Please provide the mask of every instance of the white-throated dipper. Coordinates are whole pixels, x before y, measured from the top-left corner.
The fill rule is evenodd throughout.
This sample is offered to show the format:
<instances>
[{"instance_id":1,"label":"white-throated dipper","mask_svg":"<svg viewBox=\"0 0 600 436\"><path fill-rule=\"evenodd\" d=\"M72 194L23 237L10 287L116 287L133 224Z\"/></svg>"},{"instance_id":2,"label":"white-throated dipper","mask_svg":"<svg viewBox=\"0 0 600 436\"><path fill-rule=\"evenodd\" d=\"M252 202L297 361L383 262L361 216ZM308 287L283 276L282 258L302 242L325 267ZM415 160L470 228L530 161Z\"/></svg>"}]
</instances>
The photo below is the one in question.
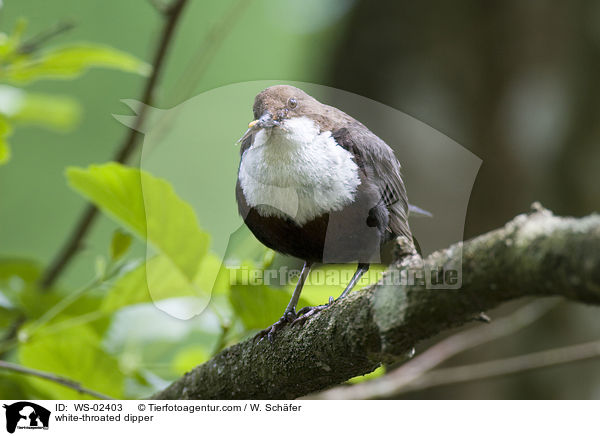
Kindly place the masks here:
<instances>
[{"instance_id":1,"label":"white-throated dipper","mask_svg":"<svg viewBox=\"0 0 600 436\"><path fill-rule=\"evenodd\" d=\"M241 140L241 158L236 189L238 208L246 224L259 241L275 251L302 259L304 265L291 299L280 320L257 335L271 340L275 332L286 324L304 322L308 317L329 306L333 299L326 305L304 308L297 313L296 307L304 283L314 263L359 263L356 272L338 299L347 295L373 262L379 261L381 246L395 237L404 236L412 245L412 237L408 222L409 204L400 171L400 164L389 146L362 124L339 109L323 104L296 87L285 85L268 87L256 96L253 108L254 118Z\"/></svg>"}]
</instances>

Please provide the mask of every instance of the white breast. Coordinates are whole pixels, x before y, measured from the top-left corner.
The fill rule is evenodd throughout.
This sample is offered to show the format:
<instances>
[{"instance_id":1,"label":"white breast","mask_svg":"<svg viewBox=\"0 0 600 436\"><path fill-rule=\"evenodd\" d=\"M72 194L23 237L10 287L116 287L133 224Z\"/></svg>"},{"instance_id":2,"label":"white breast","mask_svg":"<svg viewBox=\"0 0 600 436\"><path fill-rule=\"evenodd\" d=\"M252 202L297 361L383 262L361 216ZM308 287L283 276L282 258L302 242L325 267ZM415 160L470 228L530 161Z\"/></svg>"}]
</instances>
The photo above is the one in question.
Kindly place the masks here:
<instances>
[{"instance_id":1,"label":"white breast","mask_svg":"<svg viewBox=\"0 0 600 436\"><path fill-rule=\"evenodd\" d=\"M357 188L360 183L357 166L350 152L337 145L330 132L321 133L313 121L305 117L287 119L281 127L273 129L269 132L264 129L255 134L253 144L243 153L239 171L239 179L242 190L248 205L257 209L258 213L264 216L291 216L301 225L324 213L340 210L354 200Z\"/></svg>"}]
</instances>

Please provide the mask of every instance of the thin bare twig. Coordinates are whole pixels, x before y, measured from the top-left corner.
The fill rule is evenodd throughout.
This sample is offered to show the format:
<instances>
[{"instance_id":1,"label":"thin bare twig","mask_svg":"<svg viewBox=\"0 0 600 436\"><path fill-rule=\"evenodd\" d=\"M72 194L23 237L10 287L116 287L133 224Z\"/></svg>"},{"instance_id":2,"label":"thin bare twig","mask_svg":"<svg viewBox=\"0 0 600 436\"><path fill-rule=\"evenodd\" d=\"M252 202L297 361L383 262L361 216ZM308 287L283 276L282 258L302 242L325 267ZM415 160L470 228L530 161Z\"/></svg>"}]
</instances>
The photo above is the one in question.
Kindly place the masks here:
<instances>
[{"instance_id":1,"label":"thin bare twig","mask_svg":"<svg viewBox=\"0 0 600 436\"><path fill-rule=\"evenodd\" d=\"M468 382L513 374L595 358L600 357L600 341L595 341L582 344L552 349L518 356L510 358L496 360L480 363L436 370L428 373L421 378L403 387L398 393L404 393L422 390L445 385Z\"/></svg>"},{"instance_id":2,"label":"thin bare twig","mask_svg":"<svg viewBox=\"0 0 600 436\"><path fill-rule=\"evenodd\" d=\"M422 377L428 372L450 358L475 347L512 334L530 325L546 314L558 304L558 300L543 300L527 304L508 316L499 319L486 326L473 328L453 335L437 343L400 367L378 379L346 387L337 387L309 397L313 399L366 399L389 398L394 396L401 392L405 386Z\"/></svg>"},{"instance_id":3,"label":"thin bare twig","mask_svg":"<svg viewBox=\"0 0 600 436\"><path fill-rule=\"evenodd\" d=\"M19 47L18 52L22 54L26 54L31 53L39 49L40 47L51 39L72 29L75 27L75 23L71 21L66 21L55 24L55 26L42 32L26 41Z\"/></svg>"},{"instance_id":4,"label":"thin bare twig","mask_svg":"<svg viewBox=\"0 0 600 436\"><path fill-rule=\"evenodd\" d=\"M191 97L217 51L244 12L250 5L253 0L239 0L233 3L220 20L210 28L197 50L195 55L184 71L177 80L168 102L166 106L173 107L160 118L155 126L153 126L152 135L154 144L158 143L166 136L173 121L179 114L180 104L186 99Z\"/></svg>"},{"instance_id":5,"label":"thin bare twig","mask_svg":"<svg viewBox=\"0 0 600 436\"><path fill-rule=\"evenodd\" d=\"M77 391L80 393L89 395L100 399L111 400L113 398L98 392L85 388L78 382L47 372L36 370L12 363L0 360L0 369L5 369L5 370L32 376L51 381Z\"/></svg>"},{"instance_id":6,"label":"thin bare twig","mask_svg":"<svg viewBox=\"0 0 600 436\"><path fill-rule=\"evenodd\" d=\"M210 28L196 51L196 54L183 73L179 78L173 92L173 104L179 104L184 99L189 97L196 87L203 76L211 61L221 45L234 27L234 25L239 19L252 2L252 0L238 0L232 4L219 21Z\"/></svg>"},{"instance_id":7,"label":"thin bare twig","mask_svg":"<svg viewBox=\"0 0 600 436\"><path fill-rule=\"evenodd\" d=\"M16 337L19 330L26 320L26 318L22 313L11 323L2 339L0 341L0 360L4 358L9 350L16 344Z\"/></svg>"},{"instance_id":8,"label":"thin bare twig","mask_svg":"<svg viewBox=\"0 0 600 436\"><path fill-rule=\"evenodd\" d=\"M174 0L173 4L163 13L166 20L154 55L152 72L145 85L141 100L142 104L134 125L132 129L128 129L122 144L113 158L115 162L125 163L137 146L141 137L138 132L143 124L147 114L147 107L151 102L153 93L163 68L166 56L182 11L188 0ZM87 234L98 215L98 210L93 204L88 204L75 226L73 231L60 251L45 272L40 284L43 289L49 289L80 248L82 241Z\"/></svg>"}]
</instances>

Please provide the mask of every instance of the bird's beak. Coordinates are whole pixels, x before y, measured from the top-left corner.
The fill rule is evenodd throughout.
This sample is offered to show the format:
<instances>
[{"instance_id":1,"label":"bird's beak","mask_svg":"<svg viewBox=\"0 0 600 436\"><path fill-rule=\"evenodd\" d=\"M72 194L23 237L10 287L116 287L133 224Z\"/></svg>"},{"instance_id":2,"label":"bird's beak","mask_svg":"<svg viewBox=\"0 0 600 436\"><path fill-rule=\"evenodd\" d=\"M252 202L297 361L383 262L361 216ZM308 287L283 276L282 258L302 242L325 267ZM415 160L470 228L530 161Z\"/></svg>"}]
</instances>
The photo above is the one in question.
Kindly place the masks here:
<instances>
[{"instance_id":1,"label":"bird's beak","mask_svg":"<svg viewBox=\"0 0 600 436\"><path fill-rule=\"evenodd\" d=\"M259 128L271 128L280 125L278 121L274 120L272 115L269 111L265 111L261 117L257 120L250 122L248 126L250 129Z\"/></svg>"},{"instance_id":2,"label":"bird's beak","mask_svg":"<svg viewBox=\"0 0 600 436\"><path fill-rule=\"evenodd\" d=\"M252 120L248 125L248 129L245 133L237 142L238 144L241 143L251 135L254 130L261 128L271 128L280 125L280 122L274 119L272 115L269 111L265 111L261 117L257 120Z\"/></svg>"}]
</instances>

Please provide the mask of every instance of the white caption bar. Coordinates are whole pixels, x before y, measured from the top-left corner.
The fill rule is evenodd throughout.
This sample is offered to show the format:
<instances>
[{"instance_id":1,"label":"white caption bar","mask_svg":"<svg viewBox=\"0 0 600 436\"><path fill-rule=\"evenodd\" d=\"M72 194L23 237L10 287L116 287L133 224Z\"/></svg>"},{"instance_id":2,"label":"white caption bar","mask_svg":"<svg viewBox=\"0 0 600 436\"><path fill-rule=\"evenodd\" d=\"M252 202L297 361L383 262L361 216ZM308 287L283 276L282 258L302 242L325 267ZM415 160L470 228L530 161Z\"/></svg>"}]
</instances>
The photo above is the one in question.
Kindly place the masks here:
<instances>
[{"instance_id":1,"label":"white caption bar","mask_svg":"<svg viewBox=\"0 0 600 436\"><path fill-rule=\"evenodd\" d=\"M2 401L5 407L0 415L0 434L13 434L17 435L38 434L32 430L44 430L43 435L91 435L124 434L164 435L177 434L216 434L264 435L351 434L424 434L505 436L509 434L542 434L546 435L586 434L591 430L598 431L597 417L598 401L517 402L513 401L248 401L145 401Z\"/></svg>"}]
</instances>

